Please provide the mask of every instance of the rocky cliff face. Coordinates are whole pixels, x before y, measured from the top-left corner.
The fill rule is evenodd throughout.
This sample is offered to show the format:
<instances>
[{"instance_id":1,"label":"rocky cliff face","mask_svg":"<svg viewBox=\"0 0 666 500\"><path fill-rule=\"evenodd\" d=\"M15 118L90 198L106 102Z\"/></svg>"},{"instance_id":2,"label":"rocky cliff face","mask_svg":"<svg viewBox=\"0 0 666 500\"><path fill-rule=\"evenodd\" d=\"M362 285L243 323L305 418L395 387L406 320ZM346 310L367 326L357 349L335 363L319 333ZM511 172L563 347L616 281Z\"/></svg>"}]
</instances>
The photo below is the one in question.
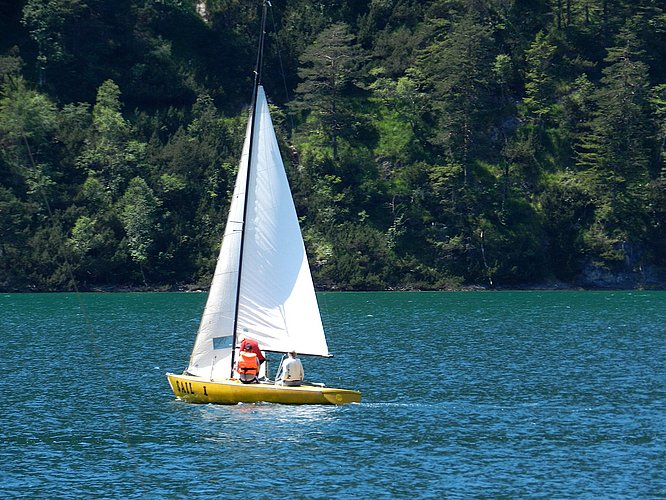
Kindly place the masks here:
<instances>
[{"instance_id":1,"label":"rocky cliff face","mask_svg":"<svg viewBox=\"0 0 666 500\"><path fill-rule=\"evenodd\" d=\"M618 248L624 256L623 260L613 264L600 264L591 260L584 265L581 273L577 279L575 285L584 288L613 289L666 289L666 268L653 265L644 265L643 252L639 246L625 243L618 243Z\"/></svg>"},{"instance_id":2,"label":"rocky cliff face","mask_svg":"<svg viewBox=\"0 0 666 500\"><path fill-rule=\"evenodd\" d=\"M615 289L666 289L666 271L655 266L648 266L635 270L619 270L604 268L590 264L585 266L583 272L576 281L575 285L584 288Z\"/></svg>"}]
</instances>

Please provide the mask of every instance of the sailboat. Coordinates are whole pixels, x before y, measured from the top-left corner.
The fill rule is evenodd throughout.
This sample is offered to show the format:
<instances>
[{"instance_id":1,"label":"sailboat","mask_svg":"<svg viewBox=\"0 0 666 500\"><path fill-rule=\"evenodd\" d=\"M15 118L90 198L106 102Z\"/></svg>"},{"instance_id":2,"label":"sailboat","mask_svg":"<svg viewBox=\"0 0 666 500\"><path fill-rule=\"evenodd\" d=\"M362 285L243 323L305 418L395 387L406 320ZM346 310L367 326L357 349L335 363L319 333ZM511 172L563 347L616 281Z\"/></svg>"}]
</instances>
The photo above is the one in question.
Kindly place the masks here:
<instances>
[{"instance_id":1,"label":"sailboat","mask_svg":"<svg viewBox=\"0 0 666 500\"><path fill-rule=\"evenodd\" d=\"M187 369L181 374L166 373L167 378L176 397L187 402L227 404L265 402L289 404L347 404L361 401L361 393L355 390L332 388L320 383L304 383L299 386L286 386L270 379L270 374L264 373L259 383L242 383L234 367L242 339L254 339L262 351L285 354L294 351L301 355L330 357L301 231L271 118L264 90L260 82L266 7L265 3L253 95L253 102L235 185L221 247L210 289Z\"/></svg>"}]
</instances>

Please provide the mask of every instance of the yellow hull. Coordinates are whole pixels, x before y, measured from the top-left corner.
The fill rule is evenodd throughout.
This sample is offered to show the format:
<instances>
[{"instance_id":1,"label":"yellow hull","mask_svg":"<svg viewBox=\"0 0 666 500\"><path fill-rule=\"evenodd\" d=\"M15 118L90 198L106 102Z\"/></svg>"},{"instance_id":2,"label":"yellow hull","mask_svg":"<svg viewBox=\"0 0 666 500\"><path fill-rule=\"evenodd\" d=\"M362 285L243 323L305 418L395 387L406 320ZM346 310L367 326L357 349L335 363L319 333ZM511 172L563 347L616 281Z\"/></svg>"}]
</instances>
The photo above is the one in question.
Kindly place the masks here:
<instances>
[{"instance_id":1,"label":"yellow hull","mask_svg":"<svg viewBox=\"0 0 666 500\"><path fill-rule=\"evenodd\" d=\"M207 381L197 377L167 373L167 377L174 394L180 399L188 402L199 403L231 404L265 402L288 404L328 404L341 405L361 401L361 392L352 390L315 386L306 386L292 387L270 384L244 384L235 379L230 379L218 381Z\"/></svg>"}]
</instances>

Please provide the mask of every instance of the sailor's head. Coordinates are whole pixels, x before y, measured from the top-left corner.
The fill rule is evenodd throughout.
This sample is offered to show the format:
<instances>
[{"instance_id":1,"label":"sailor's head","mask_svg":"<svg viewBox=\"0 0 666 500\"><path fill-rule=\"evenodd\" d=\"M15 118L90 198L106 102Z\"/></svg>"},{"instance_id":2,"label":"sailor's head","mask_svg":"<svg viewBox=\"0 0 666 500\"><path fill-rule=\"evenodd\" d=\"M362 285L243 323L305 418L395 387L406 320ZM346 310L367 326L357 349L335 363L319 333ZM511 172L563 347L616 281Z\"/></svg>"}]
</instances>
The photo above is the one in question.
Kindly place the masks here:
<instances>
[{"instance_id":1,"label":"sailor's head","mask_svg":"<svg viewBox=\"0 0 666 500\"><path fill-rule=\"evenodd\" d=\"M297 352L295 350L291 350L288 354L292 357L296 358L295 357L297 356Z\"/></svg>"},{"instance_id":2,"label":"sailor's head","mask_svg":"<svg viewBox=\"0 0 666 500\"><path fill-rule=\"evenodd\" d=\"M245 352L246 351L250 351L252 350L252 346L250 344L246 344L244 347Z\"/></svg>"}]
</instances>

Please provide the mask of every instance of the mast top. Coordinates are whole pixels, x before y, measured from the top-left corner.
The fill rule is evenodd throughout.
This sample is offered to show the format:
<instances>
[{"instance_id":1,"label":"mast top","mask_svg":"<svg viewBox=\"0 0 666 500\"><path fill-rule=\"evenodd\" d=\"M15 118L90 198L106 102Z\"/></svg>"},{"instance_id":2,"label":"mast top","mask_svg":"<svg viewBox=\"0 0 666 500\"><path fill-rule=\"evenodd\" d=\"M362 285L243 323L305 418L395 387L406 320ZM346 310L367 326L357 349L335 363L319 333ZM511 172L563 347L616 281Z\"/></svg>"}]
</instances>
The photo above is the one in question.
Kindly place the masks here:
<instances>
[{"instance_id":1,"label":"mast top","mask_svg":"<svg viewBox=\"0 0 666 500\"><path fill-rule=\"evenodd\" d=\"M254 86L254 93L253 104L256 104L256 90L259 85L261 85L262 70L263 56L264 45L266 29L267 7L272 6L269 0L263 0L261 26L258 50L257 51L257 58L254 73L255 77Z\"/></svg>"}]
</instances>

